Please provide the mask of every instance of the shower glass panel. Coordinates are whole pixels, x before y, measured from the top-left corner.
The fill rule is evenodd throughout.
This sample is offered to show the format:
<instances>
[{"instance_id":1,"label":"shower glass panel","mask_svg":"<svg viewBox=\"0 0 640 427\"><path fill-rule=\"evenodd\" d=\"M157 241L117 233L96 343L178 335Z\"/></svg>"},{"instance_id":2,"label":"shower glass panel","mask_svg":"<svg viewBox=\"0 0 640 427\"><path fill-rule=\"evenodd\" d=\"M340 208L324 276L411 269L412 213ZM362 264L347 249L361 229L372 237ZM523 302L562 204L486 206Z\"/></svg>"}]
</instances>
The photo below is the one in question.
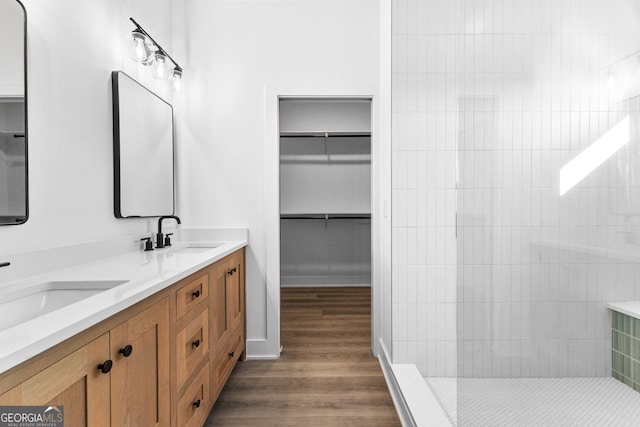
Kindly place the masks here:
<instances>
[{"instance_id":1,"label":"shower glass panel","mask_svg":"<svg viewBox=\"0 0 640 427\"><path fill-rule=\"evenodd\" d=\"M606 302L640 299L640 187L640 152L638 102L640 91L640 43L637 36L640 5L632 1L575 3L570 1L498 3L463 0L459 2L459 23L462 30L457 37L458 178L457 209L457 384L455 420L459 425L477 425L489 408L488 425L522 425L533 420L544 425L585 425L604 409L633 392L612 378L611 322ZM603 405L613 393L613 400Z\"/></svg>"},{"instance_id":2,"label":"shower glass panel","mask_svg":"<svg viewBox=\"0 0 640 427\"><path fill-rule=\"evenodd\" d=\"M415 364L455 425L467 426L484 425L632 425L640 411L640 353L625 354L625 344L632 340L633 330L612 333L610 302L640 300L640 3L633 0L552 1L400 0L393 5L393 182L393 362Z\"/></svg>"}]
</instances>

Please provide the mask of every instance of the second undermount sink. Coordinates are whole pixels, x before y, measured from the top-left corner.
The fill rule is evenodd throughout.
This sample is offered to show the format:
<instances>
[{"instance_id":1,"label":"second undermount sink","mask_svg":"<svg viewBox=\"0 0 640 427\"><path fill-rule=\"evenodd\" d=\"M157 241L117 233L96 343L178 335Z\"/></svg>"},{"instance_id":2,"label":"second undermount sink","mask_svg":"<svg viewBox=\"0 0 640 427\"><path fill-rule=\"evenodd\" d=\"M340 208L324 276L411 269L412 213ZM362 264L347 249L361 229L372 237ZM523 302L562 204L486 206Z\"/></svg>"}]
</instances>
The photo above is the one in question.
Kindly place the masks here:
<instances>
[{"instance_id":1,"label":"second undermount sink","mask_svg":"<svg viewBox=\"0 0 640 427\"><path fill-rule=\"evenodd\" d=\"M203 244L195 243L191 243L186 246L177 248L176 249L177 252L190 253L199 253L208 251L217 248L222 244L214 243L201 243Z\"/></svg>"},{"instance_id":2,"label":"second undermount sink","mask_svg":"<svg viewBox=\"0 0 640 427\"><path fill-rule=\"evenodd\" d=\"M0 291L0 331L4 330L36 318L125 283L128 280L110 280L108 281L53 281L4 292Z\"/></svg>"}]
</instances>

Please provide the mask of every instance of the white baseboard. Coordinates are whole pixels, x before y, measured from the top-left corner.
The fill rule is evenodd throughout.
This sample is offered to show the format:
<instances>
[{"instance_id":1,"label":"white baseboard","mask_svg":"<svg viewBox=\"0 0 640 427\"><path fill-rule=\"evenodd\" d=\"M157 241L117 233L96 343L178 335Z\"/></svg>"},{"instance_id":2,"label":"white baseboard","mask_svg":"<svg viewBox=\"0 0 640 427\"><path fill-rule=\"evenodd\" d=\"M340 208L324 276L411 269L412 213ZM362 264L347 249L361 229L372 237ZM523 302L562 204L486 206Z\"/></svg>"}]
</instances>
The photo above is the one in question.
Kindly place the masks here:
<instances>
[{"instance_id":1,"label":"white baseboard","mask_svg":"<svg viewBox=\"0 0 640 427\"><path fill-rule=\"evenodd\" d=\"M279 358L280 356L279 352L276 354L269 350L269 342L265 339L254 339L246 341L246 360L274 360Z\"/></svg>"}]
</instances>

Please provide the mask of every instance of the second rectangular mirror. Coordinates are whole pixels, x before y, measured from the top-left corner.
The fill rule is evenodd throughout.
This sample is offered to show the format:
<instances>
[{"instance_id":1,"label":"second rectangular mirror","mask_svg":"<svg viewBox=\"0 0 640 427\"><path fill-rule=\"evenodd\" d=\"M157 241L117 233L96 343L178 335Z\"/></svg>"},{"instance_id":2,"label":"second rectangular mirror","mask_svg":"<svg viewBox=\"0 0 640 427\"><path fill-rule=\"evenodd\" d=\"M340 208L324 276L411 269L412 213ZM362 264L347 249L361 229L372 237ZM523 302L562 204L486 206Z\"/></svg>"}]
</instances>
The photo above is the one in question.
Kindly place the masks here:
<instances>
[{"instance_id":1,"label":"second rectangular mirror","mask_svg":"<svg viewBox=\"0 0 640 427\"><path fill-rule=\"evenodd\" d=\"M112 76L113 97L114 157L114 212L116 217L121 218L165 216L174 214L174 165L173 110L171 105L121 71L113 71Z\"/></svg>"}]
</instances>

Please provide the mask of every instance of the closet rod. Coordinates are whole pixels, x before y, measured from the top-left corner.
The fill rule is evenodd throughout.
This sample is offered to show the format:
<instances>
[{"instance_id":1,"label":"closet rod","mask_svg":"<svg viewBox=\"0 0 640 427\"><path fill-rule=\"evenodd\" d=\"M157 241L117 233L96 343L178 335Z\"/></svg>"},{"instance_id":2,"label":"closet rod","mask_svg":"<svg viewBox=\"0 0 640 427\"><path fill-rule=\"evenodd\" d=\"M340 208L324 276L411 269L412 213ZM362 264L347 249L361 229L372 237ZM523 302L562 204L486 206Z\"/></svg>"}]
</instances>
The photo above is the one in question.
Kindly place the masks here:
<instances>
[{"instance_id":1,"label":"closet rod","mask_svg":"<svg viewBox=\"0 0 640 427\"><path fill-rule=\"evenodd\" d=\"M330 219L371 219L371 214L281 214L281 219L321 219L325 220Z\"/></svg>"},{"instance_id":2,"label":"closet rod","mask_svg":"<svg viewBox=\"0 0 640 427\"><path fill-rule=\"evenodd\" d=\"M25 136L23 132L10 132L0 131L0 135L3 135L12 136L15 138L24 138L24 136Z\"/></svg>"},{"instance_id":3,"label":"closet rod","mask_svg":"<svg viewBox=\"0 0 640 427\"><path fill-rule=\"evenodd\" d=\"M372 132L281 132L279 136L284 138L307 137L319 137L323 138L338 137L370 137Z\"/></svg>"}]
</instances>

